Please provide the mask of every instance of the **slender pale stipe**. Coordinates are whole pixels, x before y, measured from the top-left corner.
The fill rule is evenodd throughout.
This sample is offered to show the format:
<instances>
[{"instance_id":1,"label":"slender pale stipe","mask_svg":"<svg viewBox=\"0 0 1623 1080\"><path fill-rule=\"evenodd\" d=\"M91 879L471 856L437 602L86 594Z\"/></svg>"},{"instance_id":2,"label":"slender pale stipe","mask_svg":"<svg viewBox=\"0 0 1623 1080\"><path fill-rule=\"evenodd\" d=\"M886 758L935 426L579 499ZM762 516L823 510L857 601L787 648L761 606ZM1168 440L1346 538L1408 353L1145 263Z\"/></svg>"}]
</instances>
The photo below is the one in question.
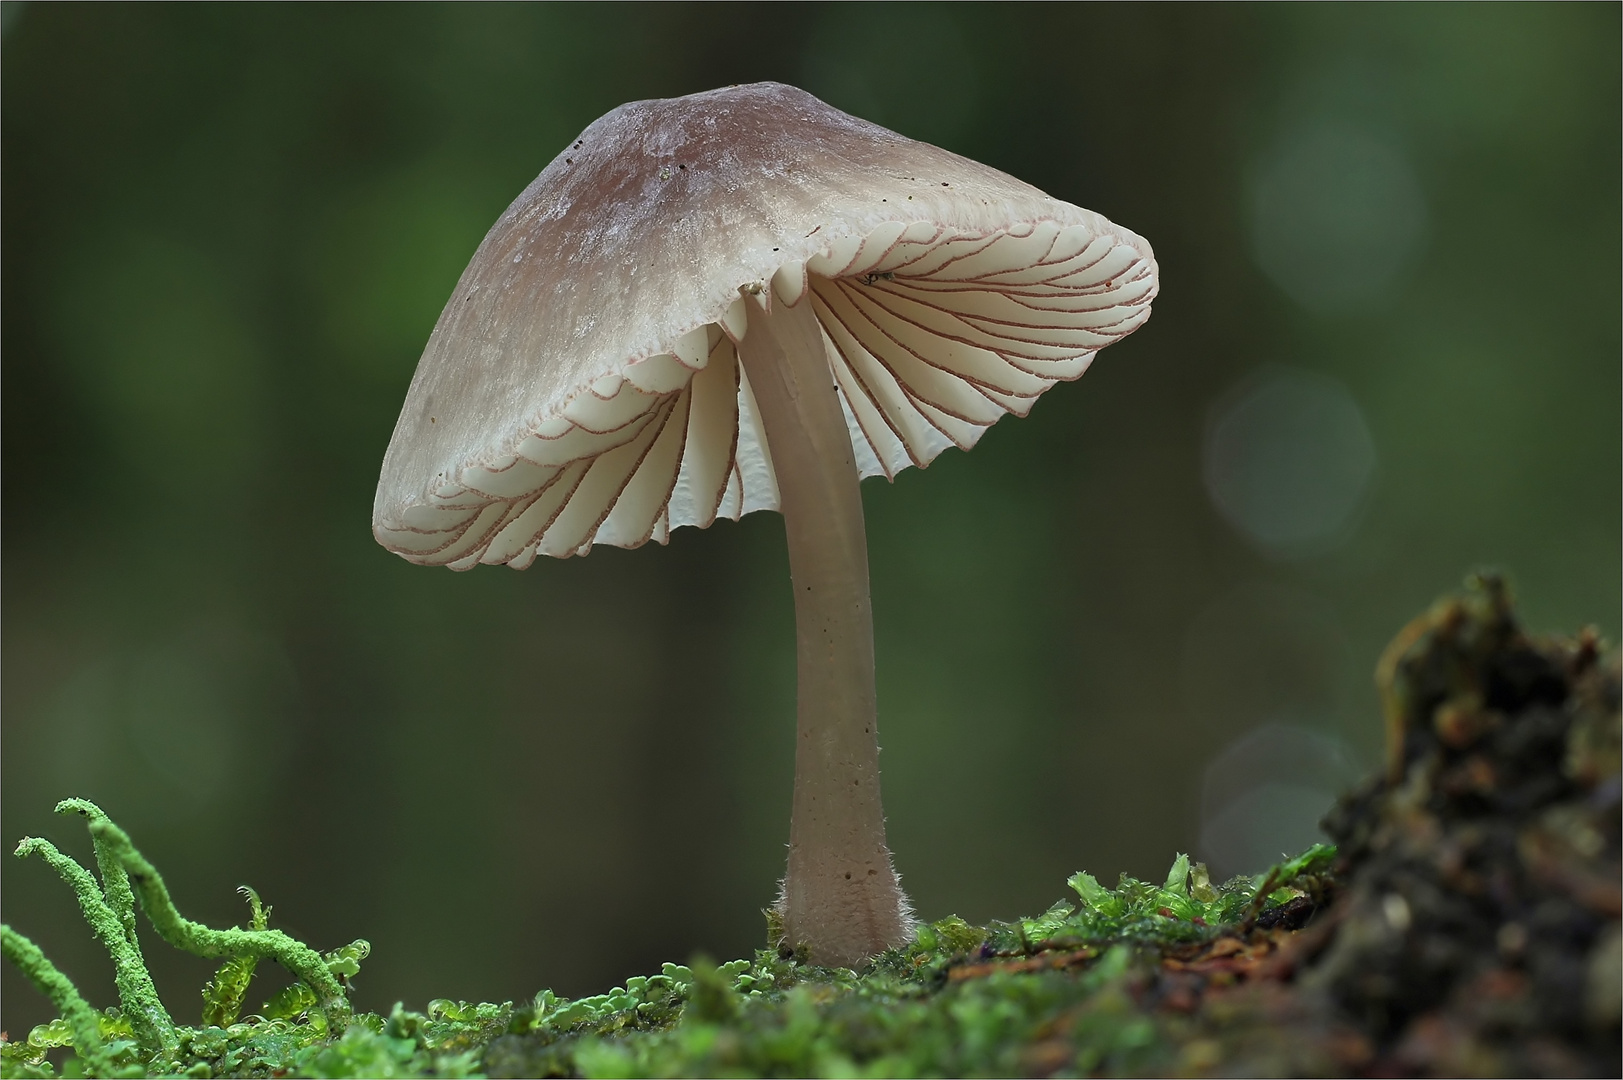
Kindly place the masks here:
<instances>
[{"instance_id":1,"label":"slender pale stipe","mask_svg":"<svg viewBox=\"0 0 1623 1080\"><path fill-rule=\"evenodd\" d=\"M795 787L787 873L779 906L788 942L815 942L818 963L851 966L910 937L912 919L887 848L880 792L872 619L863 510L853 447L820 328L809 301L792 306L779 302L768 311L751 304L748 330L738 349L770 443L787 539L797 627L797 714Z\"/></svg>"}]
</instances>

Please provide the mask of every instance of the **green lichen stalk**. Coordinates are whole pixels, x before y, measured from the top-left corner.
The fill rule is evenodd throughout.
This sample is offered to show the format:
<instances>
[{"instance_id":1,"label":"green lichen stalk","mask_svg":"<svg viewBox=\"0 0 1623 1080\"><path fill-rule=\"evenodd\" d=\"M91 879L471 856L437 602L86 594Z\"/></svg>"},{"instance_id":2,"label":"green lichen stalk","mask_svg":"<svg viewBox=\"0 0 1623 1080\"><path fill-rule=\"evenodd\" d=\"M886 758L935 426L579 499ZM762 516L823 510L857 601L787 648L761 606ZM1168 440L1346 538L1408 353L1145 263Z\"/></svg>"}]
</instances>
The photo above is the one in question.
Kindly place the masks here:
<instances>
[{"instance_id":1,"label":"green lichen stalk","mask_svg":"<svg viewBox=\"0 0 1623 1080\"><path fill-rule=\"evenodd\" d=\"M134 933L133 900L126 880L122 891L102 888L85 868L44 839L24 838L14 852L18 857L39 856L74 890L85 919L113 961L118 994L143 1056L154 1062L173 1061L178 1045L173 1021L162 1004L142 958Z\"/></svg>"},{"instance_id":2,"label":"green lichen stalk","mask_svg":"<svg viewBox=\"0 0 1623 1080\"><path fill-rule=\"evenodd\" d=\"M184 918L176 908L158 871L136 850L127 834L107 817L98 807L84 800L70 799L58 804L57 813L75 812L85 816L98 850L105 848L128 875L147 917L162 938L172 946L202 957L273 959L310 987L330 1029L342 1031L352 1014L342 987L319 953L277 930L215 930Z\"/></svg>"},{"instance_id":3,"label":"green lichen stalk","mask_svg":"<svg viewBox=\"0 0 1623 1080\"><path fill-rule=\"evenodd\" d=\"M99 1033L100 1022L97 1012L79 993L71 981L49 961L33 942L7 925L0 923L0 950L5 960L14 966L43 994L49 999L69 1025L74 1041L75 1048L93 1075L109 1075L113 1070Z\"/></svg>"},{"instance_id":4,"label":"green lichen stalk","mask_svg":"<svg viewBox=\"0 0 1623 1080\"><path fill-rule=\"evenodd\" d=\"M203 1077L247 1072L256 1075L287 1072L298 1054L346 1034L353 1016L344 992L371 948L362 940L322 955L268 926L269 910L251 889L242 889L251 909L250 929L213 930L179 915L158 872L134 847L128 835L92 803L74 798L56 806L59 813L76 813L87 819L102 880L44 839L25 838L15 851L21 857L38 856L72 888L83 916L113 961L120 1007L98 1012L32 942L8 927L4 928L5 957L55 1004L62 1018L34 1028L21 1043L0 1035L0 1077L55 1077L48 1053L67 1046L78 1054L77 1067L94 1076L185 1075ZM167 942L200 956L225 957L225 962L203 992L203 1028L177 1026L159 999L138 944L135 913L138 904ZM263 1016L237 1022L258 960L269 957L294 973L299 980L266 1003ZM382 1020L369 1016L367 1031L385 1037ZM418 1071L436 1069L437 1060Z\"/></svg>"}]
</instances>

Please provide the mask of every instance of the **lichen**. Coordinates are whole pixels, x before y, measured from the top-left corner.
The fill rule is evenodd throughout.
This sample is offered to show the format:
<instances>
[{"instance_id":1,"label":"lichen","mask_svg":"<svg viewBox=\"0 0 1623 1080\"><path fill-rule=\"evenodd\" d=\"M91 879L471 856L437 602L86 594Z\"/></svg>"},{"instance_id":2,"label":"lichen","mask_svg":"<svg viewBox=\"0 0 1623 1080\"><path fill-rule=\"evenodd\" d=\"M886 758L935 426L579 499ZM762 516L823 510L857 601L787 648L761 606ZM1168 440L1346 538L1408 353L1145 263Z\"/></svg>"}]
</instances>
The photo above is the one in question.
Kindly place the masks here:
<instances>
[{"instance_id":1,"label":"lichen","mask_svg":"<svg viewBox=\"0 0 1623 1080\"><path fill-rule=\"evenodd\" d=\"M80 798L58 803L57 813L77 813L87 820L101 881L45 839L24 838L15 850L18 857L38 856L73 889L86 922L113 961L119 1005L98 1013L31 941L7 925L2 932L5 955L62 1013L65 1020L37 1027L23 1044L7 1041L0 1049L0 1067L6 1076L52 1076L47 1053L66 1045L78 1052L74 1065L91 1075L216 1074L215 1068L193 1047L199 1034L240 1029L248 1042L294 1034L292 1041L272 1056L260 1055L266 1068L281 1065L292 1043L301 1048L349 1026L351 1015L344 984L370 949L363 940L324 955L268 926L269 910L247 889L252 915L250 929L215 930L184 918L173 904L160 874L98 806ZM156 993L139 944L135 915L138 906L165 942L196 955L227 960L204 992L204 1029L178 1028ZM234 1025L256 963L268 956L295 974L298 981L271 1002L256 1023ZM249 1059L227 1063L228 1072Z\"/></svg>"}]
</instances>

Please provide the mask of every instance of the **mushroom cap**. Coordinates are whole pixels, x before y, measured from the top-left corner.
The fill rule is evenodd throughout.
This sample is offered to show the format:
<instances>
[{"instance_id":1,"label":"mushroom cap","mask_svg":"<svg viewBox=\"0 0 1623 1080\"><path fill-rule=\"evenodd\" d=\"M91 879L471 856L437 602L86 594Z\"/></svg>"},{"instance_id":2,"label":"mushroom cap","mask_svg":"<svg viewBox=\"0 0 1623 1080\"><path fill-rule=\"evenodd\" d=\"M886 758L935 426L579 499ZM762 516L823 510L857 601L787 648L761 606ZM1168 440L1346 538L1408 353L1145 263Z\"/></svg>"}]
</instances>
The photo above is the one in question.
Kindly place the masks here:
<instances>
[{"instance_id":1,"label":"mushroom cap","mask_svg":"<svg viewBox=\"0 0 1623 1080\"><path fill-rule=\"evenodd\" d=\"M668 539L669 529L779 506L770 452L734 347L747 330L746 295L762 304L811 302L820 321L861 475L893 475L954 445L967 449L1005 412L1023 416L1050 385L1080 377L1097 351L1143 324L1158 286L1151 245L1098 214L1058 200L1002 172L848 115L789 85L762 83L620 106L591 125L512 203L483 240L442 313L416 371L385 458L373 510L378 542L413 562L464 569L481 562L526 566L538 555L584 554L596 542L628 547Z\"/></svg>"}]
</instances>

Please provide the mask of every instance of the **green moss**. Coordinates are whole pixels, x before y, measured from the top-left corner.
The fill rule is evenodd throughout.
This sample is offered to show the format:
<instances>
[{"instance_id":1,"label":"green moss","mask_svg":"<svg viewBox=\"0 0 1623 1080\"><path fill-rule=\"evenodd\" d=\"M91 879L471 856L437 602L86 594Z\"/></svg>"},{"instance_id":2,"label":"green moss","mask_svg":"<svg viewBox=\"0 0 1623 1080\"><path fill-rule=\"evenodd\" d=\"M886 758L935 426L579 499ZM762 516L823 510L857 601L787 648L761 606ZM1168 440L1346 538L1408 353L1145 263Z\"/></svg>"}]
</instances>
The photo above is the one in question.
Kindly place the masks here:
<instances>
[{"instance_id":1,"label":"green moss","mask_svg":"<svg viewBox=\"0 0 1623 1080\"><path fill-rule=\"evenodd\" d=\"M1083 872L1069 880L1081 903L1061 901L1040 916L977 928L954 916L919 927L914 944L879 955L862 973L802 965L771 950L717 969L695 964L690 980L672 988L688 997L686 1009L655 1015L631 1005L580 1021L568 1012L541 1013L532 1027L494 1041L485 1060L490 1075L681 1076L828 1075L896 1076L1158 1071L1179 1043L1163 1021L1139 1008L1136 988L1160 963L1165 949L1204 944L1243 928L1262 913L1323 892L1334 850L1321 846L1262 875L1213 886L1202 866L1179 854L1163 884L1124 877L1110 890Z\"/></svg>"},{"instance_id":2,"label":"green moss","mask_svg":"<svg viewBox=\"0 0 1623 1080\"><path fill-rule=\"evenodd\" d=\"M773 949L718 965L700 957L591 997L568 1000L546 989L527 1002L494 1004L433 1000L422 1013L396 1006L389 1015L350 1015L343 989L370 952L364 940L321 955L269 928L270 909L249 889L250 929L213 930L182 918L169 901L160 877L124 834L93 805L74 799L58 808L90 820L102 881L43 840L23 840L17 854L41 856L74 890L88 924L114 959L119 1006L96 1011L26 938L5 928L6 954L66 1016L0 1047L0 1071L7 1077L55 1077L50 1051L70 1048L61 1075L309 1076L636 1075L960 1075L1029 1072L1029 1054L1054 1053L1052 1036L1067 1031L1086 1049L1068 1054L1067 1068L1129 1072L1154 1066L1167 1043L1156 1021L1133 1005L1131 986L1170 947L1208 942L1256 919L1260 912L1321 892L1334 851L1321 846L1260 876L1213 886L1203 867L1180 854L1160 885L1123 876L1113 890L1080 872L1069 880L1078 902L1061 901L1037 917L977 927L955 916L920 926L913 944L881 954L862 972L814 967ZM176 1026L156 997L141 954L133 914L138 905L171 944L227 960L203 991L203 1027ZM258 960L270 955L302 976L252 1016L239 1019Z\"/></svg>"},{"instance_id":3,"label":"green moss","mask_svg":"<svg viewBox=\"0 0 1623 1080\"><path fill-rule=\"evenodd\" d=\"M35 1029L24 1042L0 1045L0 1071L6 1076L53 1076L49 1051L66 1045L77 1052L64 1066L64 1076L83 1070L91 1075L185 1074L205 1076L228 1072L274 1071L292 1064L297 1052L348 1028L352 1016L344 986L370 948L363 940L323 956L268 925L269 912L250 889L251 929L215 930L184 918L173 905L160 873L140 854L126 834L92 803L72 798L57 805L57 813L76 813L87 819L101 880L43 839L25 838L16 849L18 857L38 856L69 885L91 930L113 960L119 1006L97 1013L33 943L8 926L3 931L5 956L61 1010L65 1019ZM227 959L203 993L205 1028L176 1027L154 988L139 945L135 915L138 906L166 942L197 955ZM277 998L284 1006L246 1024L235 1023L258 959L271 957L298 977L292 988Z\"/></svg>"}]
</instances>

